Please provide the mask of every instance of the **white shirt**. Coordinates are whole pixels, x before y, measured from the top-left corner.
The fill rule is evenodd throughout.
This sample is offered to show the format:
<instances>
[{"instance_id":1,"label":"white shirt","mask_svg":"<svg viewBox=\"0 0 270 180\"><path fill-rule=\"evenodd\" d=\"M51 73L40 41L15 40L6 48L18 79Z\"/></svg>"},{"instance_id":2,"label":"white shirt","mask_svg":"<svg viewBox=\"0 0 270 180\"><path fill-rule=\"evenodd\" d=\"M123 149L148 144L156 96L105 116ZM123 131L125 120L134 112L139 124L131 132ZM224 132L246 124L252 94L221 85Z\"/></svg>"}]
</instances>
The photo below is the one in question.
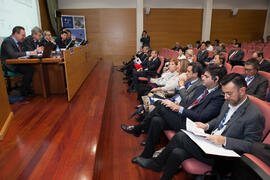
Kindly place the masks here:
<instances>
[{"instance_id":1,"label":"white shirt","mask_svg":"<svg viewBox=\"0 0 270 180\"><path fill-rule=\"evenodd\" d=\"M210 46L206 48L206 50L211 51L213 51L213 46L211 44Z\"/></svg>"},{"instance_id":2,"label":"white shirt","mask_svg":"<svg viewBox=\"0 0 270 180\"><path fill-rule=\"evenodd\" d=\"M181 60L182 59L186 59L185 55L182 54L180 57L179 55L177 59Z\"/></svg>"},{"instance_id":3,"label":"white shirt","mask_svg":"<svg viewBox=\"0 0 270 180\"><path fill-rule=\"evenodd\" d=\"M226 118L223 124L224 124L223 129L222 127L219 131L217 127L213 132L212 130L212 134L217 135L221 135L226 128L227 127L227 123L228 123L232 116L237 110L247 99L247 98L246 96L245 100L238 105L236 106L231 106L230 104L228 105L230 109L229 110L227 114Z\"/></svg>"}]
</instances>

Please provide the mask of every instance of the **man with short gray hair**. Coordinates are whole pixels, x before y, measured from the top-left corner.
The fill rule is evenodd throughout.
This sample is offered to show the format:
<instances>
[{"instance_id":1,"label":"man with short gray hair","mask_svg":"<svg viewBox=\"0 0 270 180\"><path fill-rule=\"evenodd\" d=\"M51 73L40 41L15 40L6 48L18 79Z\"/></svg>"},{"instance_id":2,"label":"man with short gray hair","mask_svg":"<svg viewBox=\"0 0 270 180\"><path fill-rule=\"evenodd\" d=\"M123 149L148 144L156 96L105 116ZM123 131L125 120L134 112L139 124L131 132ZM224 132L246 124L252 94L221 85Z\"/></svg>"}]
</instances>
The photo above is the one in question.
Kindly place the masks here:
<instances>
[{"instance_id":1,"label":"man with short gray hair","mask_svg":"<svg viewBox=\"0 0 270 180\"><path fill-rule=\"evenodd\" d=\"M42 36L42 30L38 27L34 27L31 31L31 35L27 36L24 40L23 43L23 49L26 51L34 51L34 50L38 52L39 52L43 51L43 47L40 47L40 46L39 42Z\"/></svg>"}]
</instances>

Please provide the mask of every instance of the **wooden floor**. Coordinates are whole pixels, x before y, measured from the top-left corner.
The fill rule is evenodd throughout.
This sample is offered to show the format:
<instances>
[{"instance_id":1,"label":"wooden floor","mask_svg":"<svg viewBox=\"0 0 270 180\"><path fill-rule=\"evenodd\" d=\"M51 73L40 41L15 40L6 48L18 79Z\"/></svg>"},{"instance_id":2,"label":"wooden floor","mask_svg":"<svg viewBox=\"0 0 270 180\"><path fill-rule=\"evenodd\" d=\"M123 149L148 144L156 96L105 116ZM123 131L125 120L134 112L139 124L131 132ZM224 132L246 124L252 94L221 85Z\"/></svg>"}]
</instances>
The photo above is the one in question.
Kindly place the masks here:
<instances>
[{"instance_id":1,"label":"wooden floor","mask_svg":"<svg viewBox=\"0 0 270 180\"><path fill-rule=\"evenodd\" d=\"M40 97L36 97L30 100L28 104L23 103L12 105L15 117L5 137L4 141L0 142L0 180L27 179L40 179L89 180L93 179L112 180L150 180L159 179L160 174L139 167L130 162L133 157L139 155L143 149L139 144L145 137L136 138L130 135L125 134L120 128L120 123L133 124L137 122L134 120L128 120L128 116L134 111L134 107L137 103L135 94L128 94L126 84L122 83L123 74L113 69L112 74L111 73L112 63L108 61L104 62L100 62L86 80L70 104L67 101L65 96L51 96L47 99ZM182 171L177 177L177 179L190 179Z\"/></svg>"}]
</instances>

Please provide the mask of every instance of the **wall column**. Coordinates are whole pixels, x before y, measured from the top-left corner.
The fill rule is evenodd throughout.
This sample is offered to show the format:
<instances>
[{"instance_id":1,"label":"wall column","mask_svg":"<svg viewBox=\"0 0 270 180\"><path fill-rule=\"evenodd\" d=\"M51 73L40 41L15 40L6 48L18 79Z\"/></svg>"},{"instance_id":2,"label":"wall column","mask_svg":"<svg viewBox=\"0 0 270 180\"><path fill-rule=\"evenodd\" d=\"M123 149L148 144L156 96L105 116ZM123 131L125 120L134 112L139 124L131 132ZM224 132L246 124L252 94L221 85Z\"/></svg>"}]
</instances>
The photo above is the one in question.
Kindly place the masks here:
<instances>
[{"instance_id":1,"label":"wall column","mask_svg":"<svg viewBox=\"0 0 270 180\"><path fill-rule=\"evenodd\" d=\"M213 0L204 0L203 3L204 1L203 8L203 16L202 33L202 41L210 40L211 27L212 13L213 4Z\"/></svg>"},{"instance_id":2,"label":"wall column","mask_svg":"<svg viewBox=\"0 0 270 180\"><path fill-rule=\"evenodd\" d=\"M269 34L270 36L270 0L268 0L267 13L265 23L264 32L263 37L266 41L266 38Z\"/></svg>"},{"instance_id":3,"label":"wall column","mask_svg":"<svg viewBox=\"0 0 270 180\"><path fill-rule=\"evenodd\" d=\"M136 41L136 47L137 51L139 50L141 46L141 42L140 41L141 35L143 31L143 23L144 11L143 7L144 1L142 0L137 0L136 13L136 32L137 36Z\"/></svg>"}]
</instances>

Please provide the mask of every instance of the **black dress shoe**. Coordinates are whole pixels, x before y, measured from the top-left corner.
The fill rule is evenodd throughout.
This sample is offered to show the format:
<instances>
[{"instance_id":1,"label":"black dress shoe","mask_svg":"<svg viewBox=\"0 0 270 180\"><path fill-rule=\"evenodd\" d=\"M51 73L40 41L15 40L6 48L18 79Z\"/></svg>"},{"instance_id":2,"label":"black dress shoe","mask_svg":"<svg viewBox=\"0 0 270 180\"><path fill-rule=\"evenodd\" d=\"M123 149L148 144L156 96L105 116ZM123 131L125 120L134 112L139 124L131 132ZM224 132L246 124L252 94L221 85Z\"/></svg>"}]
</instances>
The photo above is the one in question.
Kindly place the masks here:
<instances>
[{"instance_id":1,"label":"black dress shoe","mask_svg":"<svg viewBox=\"0 0 270 180\"><path fill-rule=\"evenodd\" d=\"M158 172L160 172L162 169L162 167L155 162L152 158L148 159L147 158L137 157L136 162L137 163L142 167L148 169Z\"/></svg>"},{"instance_id":2,"label":"black dress shoe","mask_svg":"<svg viewBox=\"0 0 270 180\"><path fill-rule=\"evenodd\" d=\"M137 161L138 157L135 157L130 161L135 164L135 163L139 163Z\"/></svg>"},{"instance_id":3,"label":"black dress shoe","mask_svg":"<svg viewBox=\"0 0 270 180\"><path fill-rule=\"evenodd\" d=\"M132 93L136 92L136 89L129 88L127 91L127 92Z\"/></svg>"},{"instance_id":4,"label":"black dress shoe","mask_svg":"<svg viewBox=\"0 0 270 180\"><path fill-rule=\"evenodd\" d=\"M146 141L144 141L140 143L141 146L145 146L146 145Z\"/></svg>"},{"instance_id":5,"label":"black dress shoe","mask_svg":"<svg viewBox=\"0 0 270 180\"><path fill-rule=\"evenodd\" d=\"M121 125L121 129L130 134L132 134L136 137L139 137L141 133L134 128L134 126L129 126L122 124Z\"/></svg>"}]
</instances>

